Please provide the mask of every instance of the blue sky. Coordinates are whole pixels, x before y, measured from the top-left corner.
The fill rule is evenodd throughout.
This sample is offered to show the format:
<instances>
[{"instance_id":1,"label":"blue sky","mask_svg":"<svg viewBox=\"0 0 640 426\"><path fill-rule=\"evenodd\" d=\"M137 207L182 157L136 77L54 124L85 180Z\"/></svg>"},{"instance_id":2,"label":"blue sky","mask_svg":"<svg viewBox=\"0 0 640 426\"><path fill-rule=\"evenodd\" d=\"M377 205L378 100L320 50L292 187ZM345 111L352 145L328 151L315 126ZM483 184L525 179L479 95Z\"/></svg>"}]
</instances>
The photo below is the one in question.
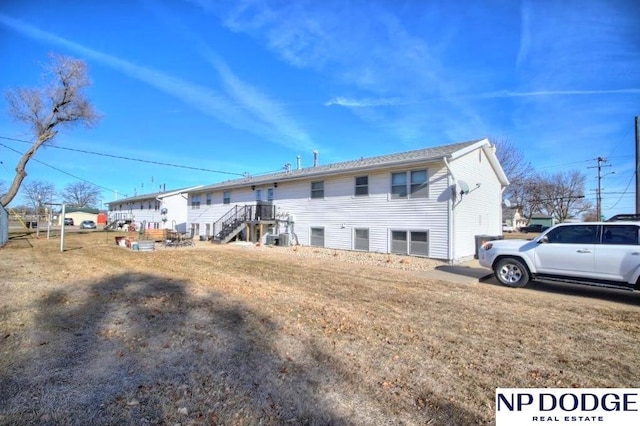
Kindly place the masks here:
<instances>
[{"instance_id":1,"label":"blue sky","mask_svg":"<svg viewBox=\"0 0 640 426\"><path fill-rule=\"evenodd\" d=\"M248 173L255 175L280 169L300 155L303 167L313 164L312 150L318 150L321 164L488 137L512 141L538 171L550 173L578 168L588 176L586 196L595 200L597 156L608 158L602 185L604 215L635 211L635 118L640 112L640 4L634 0L446 1L409 0L331 1L176 0L168 1L38 1L4 0L0 5L0 90L41 86L41 71L50 51L86 60L93 83L87 94L103 117L95 128L66 130L57 136L55 146L40 150L28 167L28 178L53 182L58 189L81 178L104 187L103 203L120 196L153 192L227 180ZM26 128L10 120L3 99L0 121L0 143L23 153L29 145L3 138L30 139ZM8 184L19 155L0 144L0 180ZM60 148L89 151L160 163L183 165L203 170L186 169L89 154Z\"/></svg>"}]
</instances>

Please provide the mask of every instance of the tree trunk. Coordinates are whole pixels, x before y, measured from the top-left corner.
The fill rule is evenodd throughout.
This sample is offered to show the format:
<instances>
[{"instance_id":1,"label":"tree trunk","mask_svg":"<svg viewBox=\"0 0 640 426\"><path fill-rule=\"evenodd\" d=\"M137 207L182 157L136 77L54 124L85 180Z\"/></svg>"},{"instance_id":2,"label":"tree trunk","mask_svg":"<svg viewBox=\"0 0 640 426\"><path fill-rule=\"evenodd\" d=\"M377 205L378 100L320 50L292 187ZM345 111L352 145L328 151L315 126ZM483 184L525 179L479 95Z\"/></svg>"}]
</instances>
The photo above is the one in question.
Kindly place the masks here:
<instances>
[{"instance_id":1,"label":"tree trunk","mask_svg":"<svg viewBox=\"0 0 640 426\"><path fill-rule=\"evenodd\" d=\"M6 207L15 197L24 179L27 175L26 168L28 162L35 154L38 149L57 134L57 130L52 132L48 132L39 136L38 141L32 145L28 151L22 156L16 167L16 174L12 183L8 191L0 200L0 205Z\"/></svg>"}]
</instances>

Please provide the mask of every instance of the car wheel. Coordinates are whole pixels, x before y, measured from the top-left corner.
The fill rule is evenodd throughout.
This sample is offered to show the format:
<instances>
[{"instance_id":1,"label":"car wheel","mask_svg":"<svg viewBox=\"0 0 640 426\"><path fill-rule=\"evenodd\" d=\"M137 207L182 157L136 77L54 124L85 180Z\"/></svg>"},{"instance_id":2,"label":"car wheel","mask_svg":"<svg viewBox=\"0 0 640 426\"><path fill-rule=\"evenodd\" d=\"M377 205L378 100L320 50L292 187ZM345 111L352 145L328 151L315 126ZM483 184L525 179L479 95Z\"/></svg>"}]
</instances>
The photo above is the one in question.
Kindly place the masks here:
<instances>
[{"instance_id":1,"label":"car wheel","mask_svg":"<svg viewBox=\"0 0 640 426\"><path fill-rule=\"evenodd\" d=\"M494 273L497 279L503 284L510 287L518 288L525 287L530 280L530 275L528 269L520 260L513 258L503 258L496 263L494 269Z\"/></svg>"}]
</instances>

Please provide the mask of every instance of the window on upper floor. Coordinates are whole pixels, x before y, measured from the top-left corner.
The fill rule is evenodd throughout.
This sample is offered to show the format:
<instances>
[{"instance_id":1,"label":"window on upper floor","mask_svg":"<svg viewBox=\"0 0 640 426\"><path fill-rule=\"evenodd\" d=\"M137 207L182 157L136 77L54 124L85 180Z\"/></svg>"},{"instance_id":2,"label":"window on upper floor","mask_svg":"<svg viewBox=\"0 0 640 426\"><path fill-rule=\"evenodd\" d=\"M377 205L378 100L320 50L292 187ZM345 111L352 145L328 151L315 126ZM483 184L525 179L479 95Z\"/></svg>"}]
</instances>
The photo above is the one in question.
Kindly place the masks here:
<instances>
[{"instance_id":1,"label":"window on upper floor","mask_svg":"<svg viewBox=\"0 0 640 426\"><path fill-rule=\"evenodd\" d=\"M195 195L193 195L191 201L191 208L194 209L199 209L201 204L201 198L199 194Z\"/></svg>"},{"instance_id":2,"label":"window on upper floor","mask_svg":"<svg viewBox=\"0 0 640 426\"><path fill-rule=\"evenodd\" d=\"M356 196L365 196L369 194L368 187L368 176L358 176L360 177L355 177L355 192L354 192Z\"/></svg>"},{"instance_id":3,"label":"window on upper floor","mask_svg":"<svg viewBox=\"0 0 640 426\"><path fill-rule=\"evenodd\" d=\"M411 170L413 171L395 172L391 174L391 198L428 198L428 175L427 170Z\"/></svg>"},{"instance_id":4,"label":"window on upper floor","mask_svg":"<svg viewBox=\"0 0 640 426\"><path fill-rule=\"evenodd\" d=\"M212 193L208 193L206 196L206 205L209 206L212 204L212 199L213 195Z\"/></svg>"},{"instance_id":5,"label":"window on upper floor","mask_svg":"<svg viewBox=\"0 0 640 426\"><path fill-rule=\"evenodd\" d=\"M223 194L223 204L230 204L231 202L231 191L224 191Z\"/></svg>"},{"instance_id":6,"label":"window on upper floor","mask_svg":"<svg viewBox=\"0 0 640 426\"><path fill-rule=\"evenodd\" d=\"M311 198L314 199L320 198L324 198L324 181L317 181L315 182L311 182Z\"/></svg>"}]
</instances>

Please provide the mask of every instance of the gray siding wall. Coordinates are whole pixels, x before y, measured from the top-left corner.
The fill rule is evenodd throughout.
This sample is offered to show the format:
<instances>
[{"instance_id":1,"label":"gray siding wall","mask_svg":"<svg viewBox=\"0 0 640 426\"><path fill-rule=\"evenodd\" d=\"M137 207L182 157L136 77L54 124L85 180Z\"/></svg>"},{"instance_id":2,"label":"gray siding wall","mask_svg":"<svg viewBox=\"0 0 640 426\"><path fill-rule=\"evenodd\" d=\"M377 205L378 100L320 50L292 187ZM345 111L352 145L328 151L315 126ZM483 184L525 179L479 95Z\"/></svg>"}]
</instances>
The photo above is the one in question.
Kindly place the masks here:
<instances>
[{"instance_id":1,"label":"gray siding wall","mask_svg":"<svg viewBox=\"0 0 640 426\"><path fill-rule=\"evenodd\" d=\"M277 208L277 215L284 218L290 215L295 215L294 231L302 245L310 245L310 228L315 227L325 228L325 247L329 248L353 250L354 230L358 228L369 228L369 251L388 253L390 249L391 230L410 231L426 231L429 235L429 256L433 258L448 259L448 210L449 190L447 184L447 171L443 163L431 163L409 167L320 178L291 182L278 182L278 187L274 189L274 204ZM255 203L256 190L261 189L265 200L268 188L274 185L257 186L253 191L250 186L231 190L231 203L227 205L222 204L223 191L212 192L212 206L205 206L206 193L199 192L202 204L199 209L188 209L188 223L200 223L200 234L204 235L205 224L215 222L233 206ZM429 176L429 197L413 199L391 199L391 172L417 170L427 168ZM355 176L369 176L369 194L365 196L355 196ZM324 180L324 199L311 199L311 181Z\"/></svg>"}]
</instances>

